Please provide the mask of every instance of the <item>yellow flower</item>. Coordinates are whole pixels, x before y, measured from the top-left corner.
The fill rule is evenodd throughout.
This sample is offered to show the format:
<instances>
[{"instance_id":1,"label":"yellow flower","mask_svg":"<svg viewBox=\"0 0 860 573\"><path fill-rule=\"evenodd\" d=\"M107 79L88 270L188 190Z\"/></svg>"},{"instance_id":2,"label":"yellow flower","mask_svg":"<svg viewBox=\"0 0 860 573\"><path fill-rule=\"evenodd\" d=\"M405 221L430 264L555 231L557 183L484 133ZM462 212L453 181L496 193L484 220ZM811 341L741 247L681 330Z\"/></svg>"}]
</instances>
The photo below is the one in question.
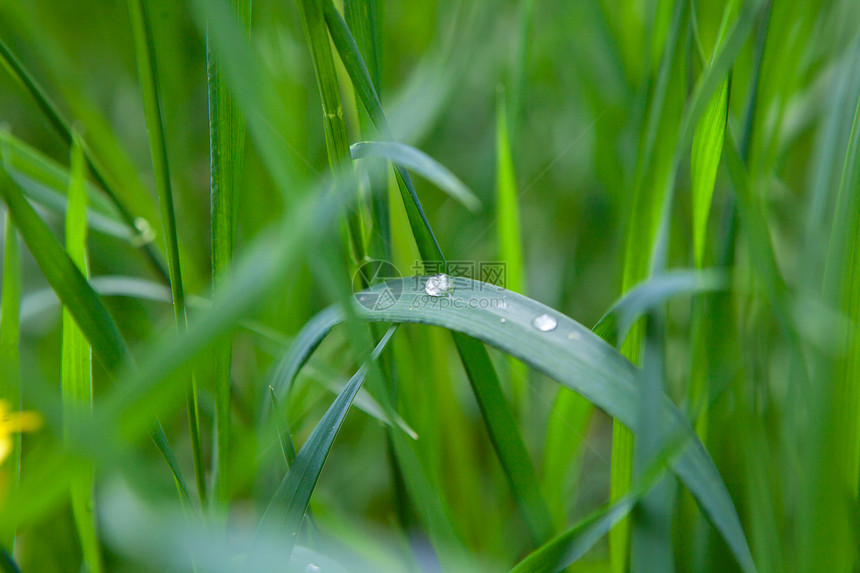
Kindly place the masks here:
<instances>
[{"instance_id":1,"label":"yellow flower","mask_svg":"<svg viewBox=\"0 0 860 573\"><path fill-rule=\"evenodd\" d=\"M42 418L38 413L26 411L16 412L11 411L10 404L6 401L0 399L0 465L12 450L13 442L11 435L14 433L18 433L38 430L42 424Z\"/></svg>"}]
</instances>

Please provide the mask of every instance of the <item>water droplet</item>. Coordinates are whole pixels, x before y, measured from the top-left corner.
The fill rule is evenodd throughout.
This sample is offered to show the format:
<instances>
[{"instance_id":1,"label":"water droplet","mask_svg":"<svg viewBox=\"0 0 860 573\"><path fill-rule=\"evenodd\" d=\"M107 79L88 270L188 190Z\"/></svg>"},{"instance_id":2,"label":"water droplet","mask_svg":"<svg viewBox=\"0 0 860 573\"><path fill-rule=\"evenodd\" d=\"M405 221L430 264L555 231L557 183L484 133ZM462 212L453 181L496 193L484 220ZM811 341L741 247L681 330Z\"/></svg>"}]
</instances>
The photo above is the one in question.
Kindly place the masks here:
<instances>
[{"instance_id":1,"label":"water droplet","mask_svg":"<svg viewBox=\"0 0 860 573\"><path fill-rule=\"evenodd\" d=\"M535 328L541 331L546 332L554 330L558 324L557 320L553 317L547 314L542 314L533 319L532 324Z\"/></svg>"},{"instance_id":2,"label":"water droplet","mask_svg":"<svg viewBox=\"0 0 860 573\"><path fill-rule=\"evenodd\" d=\"M503 323L507 322L506 321L506 318L502 318L504 317L500 318L500 322Z\"/></svg>"},{"instance_id":3,"label":"water droplet","mask_svg":"<svg viewBox=\"0 0 860 573\"><path fill-rule=\"evenodd\" d=\"M429 295L435 297L445 296L453 292L454 288L453 280L447 274L437 274L428 278L425 284L425 292Z\"/></svg>"},{"instance_id":4,"label":"water droplet","mask_svg":"<svg viewBox=\"0 0 860 573\"><path fill-rule=\"evenodd\" d=\"M306 566L305 571L307 573L316 573L322 571L322 569L318 566L314 564L311 563Z\"/></svg>"},{"instance_id":5,"label":"water droplet","mask_svg":"<svg viewBox=\"0 0 860 573\"><path fill-rule=\"evenodd\" d=\"M508 304L507 303L504 299L500 299L499 301L498 308L503 310L508 308Z\"/></svg>"},{"instance_id":6,"label":"water droplet","mask_svg":"<svg viewBox=\"0 0 860 573\"><path fill-rule=\"evenodd\" d=\"M577 340L581 339L581 334L578 332L571 332L568 336L569 339L573 340Z\"/></svg>"}]
</instances>

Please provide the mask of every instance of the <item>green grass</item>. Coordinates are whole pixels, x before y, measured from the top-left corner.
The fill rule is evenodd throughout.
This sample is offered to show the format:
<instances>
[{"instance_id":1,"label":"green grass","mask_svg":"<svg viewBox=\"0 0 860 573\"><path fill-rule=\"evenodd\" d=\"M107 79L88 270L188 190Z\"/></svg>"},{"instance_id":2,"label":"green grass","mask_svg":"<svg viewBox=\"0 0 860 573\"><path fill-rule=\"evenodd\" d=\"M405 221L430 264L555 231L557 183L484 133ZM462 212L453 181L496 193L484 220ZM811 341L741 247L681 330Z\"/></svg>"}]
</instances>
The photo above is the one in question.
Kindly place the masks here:
<instances>
[{"instance_id":1,"label":"green grass","mask_svg":"<svg viewBox=\"0 0 860 573\"><path fill-rule=\"evenodd\" d=\"M7 571L600 571L759 572L855 571L860 477L860 260L857 239L860 228L860 9L853 2L509 1L495 3L298 0L129 0L128 5L85 1L74 9L46 0L0 6L0 208L4 227L0 311L0 399L44 418L43 429L17 434L0 421L14 448L0 466L0 569ZM437 273L451 274L449 291L429 294ZM372 261L387 261L383 277L365 272Z\"/></svg>"}]
</instances>

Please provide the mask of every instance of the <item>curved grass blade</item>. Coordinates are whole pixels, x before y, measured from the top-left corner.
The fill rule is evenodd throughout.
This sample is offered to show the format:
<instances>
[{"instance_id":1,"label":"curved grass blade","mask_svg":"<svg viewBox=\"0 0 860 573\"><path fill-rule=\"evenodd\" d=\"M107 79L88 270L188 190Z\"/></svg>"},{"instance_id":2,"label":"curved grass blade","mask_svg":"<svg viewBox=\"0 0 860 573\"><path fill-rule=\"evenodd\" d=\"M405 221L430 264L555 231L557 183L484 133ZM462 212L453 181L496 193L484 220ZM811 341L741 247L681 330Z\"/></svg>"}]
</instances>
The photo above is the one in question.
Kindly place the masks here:
<instances>
[{"instance_id":1,"label":"curved grass blade","mask_svg":"<svg viewBox=\"0 0 860 573\"><path fill-rule=\"evenodd\" d=\"M429 324L446 328L481 340L515 356L581 395L630 428L636 428L639 413L639 391L635 382L636 371L624 357L586 328L552 309L521 295L495 286L455 276L455 291L450 297L438 299L425 295L422 280L410 277L385 283L390 287L402 288L402 295L395 305L385 310L355 309L363 319L382 322ZM678 408L664 395L660 402L661 420L665 428L679 432L691 443L674 464L675 471L726 540L744 570L755 571L743 531L732 502L712 461ZM319 324L302 343L302 348L314 348L335 324L337 309L331 306L319 319ZM556 320L556 326L546 333L533 325L534 319L545 314ZM289 370L300 369L303 352L296 351ZM376 294L386 284L364 291Z\"/></svg>"},{"instance_id":2,"label":"curved grass blade","mask_svg":"<svg viewBox=\"0 0 860 573\"><path fill-rule=\"evenodd\" d=\"M492 285L454 276L455 292L448 297L428 297L423 289L423 282L411 277L397 281L403 294L393 306L384 310L356 309L360 316L371 321L420 323L440 326L483 341L511 354L583 396L630 429L637 427L640 388L635 383L636 369L616 351L586 328L554 310L519 294ZM673 466L676 474L696 498L703 510L724 538L744 571L755 571L743 530L731 499L712 461L680 411L664 394L660 403L660 419L667 432L680 432L690 440L690 445ZM535 319L544 315L552 320L534 323ZM541 330L554 322L555 326L546 331ZM386 286L366 290L370 293Z\"/></svg>"},{"instance_id":3,"label":"curved grass blade","mask_svg":"<svg viewBox=\"0 0 860 573\"><path fill-rule=\"evenodd\" d=\"M273 519L275 512L285 511L286 526L289 534L285 541L287 552L291 552L312 495L323 466L352 402L368 374L370 363L376 360L398 327L394 326L388 330L374 349L368 362L362 365L334 401L299 452L270 503L261 522L261 527L265 526L268 520Z\"/></svg>"},{"instance_id":4,"label":"curved grass blade","mask_svg":"<svg viewBox=\"0 0 860 573\"><path fill-rule=\"evenodd\" d=\"M274 367L268 381L272 396L271 403L275 405L273 410L264 405L260 421L265 424L270 411L278 415L284 415L284 411L278 409L279 402L288 400L291 387L298 373L314 351L334 327L342 323L344 319L339 307L333 306L325 309L310 319L296 336L288 350ZM396 412L392 412L393 420L388 417L381 406L367 394L363 400L360 392L354 403L369 415L388 425L396 425L413 439L417 439L417 434ZM330 387L335 393L339 393L340 389L335 391Z\"/></svg>"},{"instance_id":5,"label":"curved grass blade","mask_svg":"<svg viewBox=\"0 0 860 573\"><path fill-rule=\"evenodd\" d=\"M535 550L511 569L510 573L538 573L563 570L587 554L590 549L618 523L628 515L645 494L649 492L665 473L665 468L674 462L686 442L676 436L669 436L662 448L657 452L629 491L615 502L592 513Z\"/></svg>"},{"instance_id":6,"label":"curved grass blade","mask_svg":"<svg viewBox=\"0 0 860 573\"><path fill-rule=\"evenodd\" d=\"M339 307L331 306L317 314L304 325L302 329L296 336L288 351L277 365L270 380L273 384L277 397L282 400L287 397L291 386L297 374L313 352L334 327L342 323L344 319L343 311Z\"/></svg>"},{"instance_id":7,"label":"curved grass blade","mask_svg":"<svg viewBox=\"0 0 860 573\"><path fill-rule=\"evenodd\" d=\"M428 155L416 148L402 143L379 141L364 141L350 145L352 159L359 159L371 157L383 157L400 166L411 169L432 182L440 189L459 202L473 212L478 212L481 207L481 203L477 196L458 178L452 172Z\"/></svg>"},{"instance_id":8,"label":"curved grass blade","mask_svg":"<svg viewBox=\"0 0 860 573\"><path fill-rule=\"evenodd\" d=\"M187 328L187 320L172 188L159 90L159 78L150 20L142 0L128 0L144 110L162 221L163 232L168 262L169 278L177 327L182 332ZM187 405L197 490L202 503L206 500L206 483L202 455L196 381L193 372Z\"/></svg>"},{"instance_id":9,"label":"curved grass blade","mask_svg":"<svg viewBox=\"0 0 860 573\"><path fill-rule=\"evenodd\" d=\"M24 66L7 45L0 38L0 58L10 72L27 90L51 125L67 146L71 147L73 138L70 123L64 118L56 105L35 78ZM136 229L135 218L129 211L122 201L114 186L107 184L106 172L97 159L90 151L86 145L82 143L85 155L98 183L108 196L122 218L132 231ZM142 247L146 256L157 273L166 280L169 276L153 244L143 242Z\"/></svg>"},{"instance_id":10,"label":"curved grass blade","mask_svg":"<svg viewBox=\"0 0 860 573\"><path fill-rule=\"evenodd\" d=\"M92 351L70 312L64 308L62 322L62 338L61 377L65 425L70 424L70 417L80 410L92 412ZM71 159L71 180L68 195L68 207L65 232L67 253L85 278L89 276L87 248L87 233L86 214L87 204L85 159L76 133L74 132ZM95 475L91 467L73 480L70 489L73 516L87 571L97 573L103 570L94 512L93 485Z\"/></svg>"},{"instance_id":11,"label":"curved grass blade","mask_svg":"<svg viewBox=\"0 0 860 573\"><path fill-rule=\"evenodd\" d=\"M718 268L708 270L673 270L654 275L647 280L635 286L611 307L594 328L593 332L612 345L617 347L640 317L675 296L711 292L728 288L729 284L728 276Z\"/></svg>"},{"instance_id":12,"label":"curved grass blade","mask_svg":"<svg viewBox=\"0 0 860 573\"><path fill-rule=\"evenodd\" d=\"M611 307L591 331L615 347L625 338L633 324L648 311L676 296L710 292L728 287L728 277L719 270L675 270L655 275L634 287ZM544 461L544 485L549 495L557 497L561 496L562 480L575 454L564 445L572 432L583 432L585 423L589 420L590 406L578 394L560 391L553 409L553 414L548 423ZM559 497L558 504L564 505Z\"/></svg>"}]
</instances>

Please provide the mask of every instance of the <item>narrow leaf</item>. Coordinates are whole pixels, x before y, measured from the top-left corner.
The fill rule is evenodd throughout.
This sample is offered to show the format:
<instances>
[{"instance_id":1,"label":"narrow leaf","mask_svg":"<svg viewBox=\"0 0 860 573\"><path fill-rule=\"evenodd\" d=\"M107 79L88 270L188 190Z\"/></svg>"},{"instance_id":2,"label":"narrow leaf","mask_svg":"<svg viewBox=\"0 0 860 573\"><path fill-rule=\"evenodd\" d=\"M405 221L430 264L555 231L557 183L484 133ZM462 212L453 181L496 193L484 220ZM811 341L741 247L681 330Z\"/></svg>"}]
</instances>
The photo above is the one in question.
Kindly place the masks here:
<instances>
[{"instance_id":1,"label":"narrow leaf","mask_svg":"<svg viewBox=\"0 0 860 573\"><path fill-rule=\"evenodd\" d=\"M62 391L66 425L77 411L92 410L92 355L90 347L70 312L64 309L62 323ZM68 195L69 201L65 225L66 252L86 279L89 275L87 251L87 229L86 220L87 198L85 186L86 170L82 148L78 143L77 134L73 134L71 165L71 180ZM74 479L71 488L71 504L75 523L86 566L91 573L103 571L94 511L93 488L94 473L91 469Z\"/></svg>"},{"instance_id":2,"label":"narrow leaf","mask_svg":"<svg viewBox=\"0 0 860 573\"><path fill-rule=\"evenodd\" d=\"M480 211L481 203L477 196L458 178L449 170L428 155L414 147L402 143L365 141L356 143L350 147L352 158L357 159L372 157L383 157L398 165L413 170L432 182L440 189L459 202L473 212Z\"/></svg>"},{"instance_id":3,"label":"narrow leaf","mask_svg":"<svg viewBox=\"0 0 860 573\"><path fill-rule=\"evenodd\" d=\"M353 400L367 376L370 365L366 363L357 371L334 401L299 452L270 503L260 526L265 526L267 519L273 519L273 513L285 510L288 535L285 541L290 553L295 540L323 466ZM391 327L373 350L369 361L375 361L397 328Z\"/></svg>"}]
</instances>

